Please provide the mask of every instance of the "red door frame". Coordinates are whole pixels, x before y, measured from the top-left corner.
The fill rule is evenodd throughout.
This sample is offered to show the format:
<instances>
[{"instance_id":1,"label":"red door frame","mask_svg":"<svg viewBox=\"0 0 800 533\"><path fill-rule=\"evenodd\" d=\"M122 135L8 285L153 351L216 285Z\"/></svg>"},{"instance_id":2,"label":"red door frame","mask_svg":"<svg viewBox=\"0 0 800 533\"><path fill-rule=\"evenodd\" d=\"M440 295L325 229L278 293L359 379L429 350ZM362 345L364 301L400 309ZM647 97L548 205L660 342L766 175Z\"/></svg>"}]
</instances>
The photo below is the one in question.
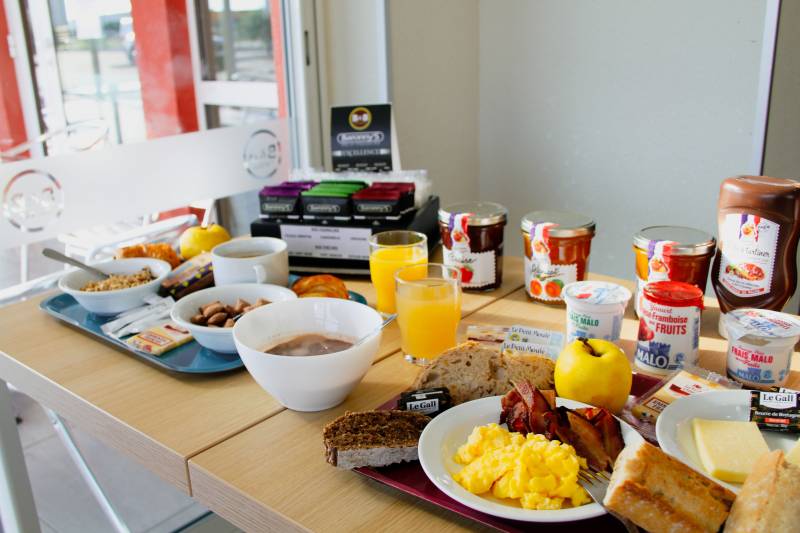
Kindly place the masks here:
<instances>
[{"instance_id":1,"label":"red door frame","mask_svg":"<svg viewBox=\"0 0 800 533\"><path fill-rule=\"evenodd\" d=\"M152 138L194 131L198 130L198 120L196 107L186 6L186 0L147 0L131 2L137 61L145 119L148 137Z\"/></svg>"},{"instance_id":2,"label":"red door frame","mask_svg":"<svg viewBox=\"0 0 800 533\"><path fill-rule=\"evenodd\" d=\"M288 115L288 110L286 94L286 82L284 58L284 43L283 20L281 6L281 0L270 0L270 18L273 48L273 57L278 93L279 106L278 113L278 118L286 118Z\"/></svg>"},{"instance_id":3,"label":"red door frame","mask_svg":"<svg viewBox=\"0 0 800 533\"><path fill-rule=\"evenodd\" d=\"M5 9L4 0L0 0L0 152L26 142L28 138L24 120L24 113L20 95L15 65L9 46L9 29Z\"/></svg>"}]
</instances>

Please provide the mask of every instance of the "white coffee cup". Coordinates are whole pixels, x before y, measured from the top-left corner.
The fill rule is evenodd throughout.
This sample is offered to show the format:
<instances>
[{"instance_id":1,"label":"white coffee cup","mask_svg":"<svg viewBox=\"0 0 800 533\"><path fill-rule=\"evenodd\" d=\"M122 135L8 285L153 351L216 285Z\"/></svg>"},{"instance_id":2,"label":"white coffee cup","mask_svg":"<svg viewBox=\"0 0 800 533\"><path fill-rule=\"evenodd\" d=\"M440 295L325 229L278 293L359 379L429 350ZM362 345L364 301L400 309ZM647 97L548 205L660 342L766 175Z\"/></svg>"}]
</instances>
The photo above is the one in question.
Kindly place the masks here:
<instances>
[{"instance_id":1,"label":"white coffee cup","mask_svg":"<svg viewBox=\"0 0 800 533\"><path fill-rule=\"evenodd\" d=\"M255 238L233 240L218 245L212 249L211 254L215 285L220 286L238 283L268 283L287 287L289 272L287 243L281 239L269 237L253 237Z\"/></svg>"}]
</instances>

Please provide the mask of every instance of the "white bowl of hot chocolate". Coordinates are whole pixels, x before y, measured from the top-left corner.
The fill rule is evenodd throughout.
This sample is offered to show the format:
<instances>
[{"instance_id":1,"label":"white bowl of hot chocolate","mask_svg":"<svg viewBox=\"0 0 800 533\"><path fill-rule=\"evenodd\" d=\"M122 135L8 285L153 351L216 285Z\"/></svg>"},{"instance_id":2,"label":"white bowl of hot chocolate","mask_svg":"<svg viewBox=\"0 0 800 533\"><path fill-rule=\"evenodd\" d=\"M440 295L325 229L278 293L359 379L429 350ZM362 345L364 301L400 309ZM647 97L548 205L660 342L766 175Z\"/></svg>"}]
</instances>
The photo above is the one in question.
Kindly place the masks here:
<instances>
[{"instance_id":1,"label":"white bowl of hot chocolate","mask_svg":"<svg viewBox=\"0 0 800 533\"><path fill-rule=\"evenodd\" d=\"M340 405L361 380L370 367L378 350L381 336L379 331L359 343L355 343L378 328L383 320L380 314L372 308L354 301L331 298L302 298L280 302L256 309L241 317L233 328L233 336L237 350L247 369L259 385L286 407L298 411L319 411Z\"/></svg>"}]
</instances>

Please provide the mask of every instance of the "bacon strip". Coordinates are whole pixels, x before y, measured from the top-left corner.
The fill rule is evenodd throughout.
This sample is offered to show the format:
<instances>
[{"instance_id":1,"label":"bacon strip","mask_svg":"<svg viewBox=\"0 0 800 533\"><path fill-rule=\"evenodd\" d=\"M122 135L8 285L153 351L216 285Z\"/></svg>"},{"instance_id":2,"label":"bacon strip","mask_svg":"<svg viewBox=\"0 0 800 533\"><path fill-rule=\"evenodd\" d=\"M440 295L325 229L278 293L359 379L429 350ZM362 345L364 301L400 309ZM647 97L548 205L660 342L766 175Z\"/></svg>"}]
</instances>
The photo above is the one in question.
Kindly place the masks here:
<instances>
[{"instance_id":1,"label":"bacon strip","mask_svg":"<svg viewBox=\"0 0 800 533\"><path fill-rule=\"evenodd\" d=\"M524 381L519 383L514 383L514 388L501 399L501 407L500 424L505 423L510 430L524 434L531 433L542 434L551 440L555 439L573 446L578 454L586 459L589 465L600 470L611 470L614 462L624 445L618 420L607 409L600 407L583 408L574 410L555 406L555 394L553 390L539 391L530 382Z\"/></svg>"}]
</instances>

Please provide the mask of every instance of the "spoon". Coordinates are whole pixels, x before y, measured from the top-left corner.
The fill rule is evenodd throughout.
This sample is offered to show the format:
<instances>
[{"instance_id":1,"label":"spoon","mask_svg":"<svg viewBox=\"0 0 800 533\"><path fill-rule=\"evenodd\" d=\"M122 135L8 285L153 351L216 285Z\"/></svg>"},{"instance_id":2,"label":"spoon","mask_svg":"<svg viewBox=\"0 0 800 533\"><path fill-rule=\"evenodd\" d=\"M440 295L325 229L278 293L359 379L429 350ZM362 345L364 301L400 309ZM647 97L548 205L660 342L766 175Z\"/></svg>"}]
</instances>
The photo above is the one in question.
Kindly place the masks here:
<instances>
[{"instance_id":1,"label":"spoon","mask_svg":"<svg viewBox=\"0 0 800 533\"><path fill-rule=\"evenodd\" d=\"M376 328L367 334L363 336L352 344L351 348L357 346L361 344L374 335L379 332L397 318L397 313L395 313L387 316L385 320Z\"/></svg>"},{"instance_id":2,"label":"spoon","mask_svg":"<svg viewBox=\"0 0 800 533\"><path fill-rule=\"evenodd\" d=\"M69 264L73 266L77 267L102 279L107 279L109 275L97 269L57 251L46 247L42 252L44 256L54 260Z\"/></svg>"}]
</instances>

